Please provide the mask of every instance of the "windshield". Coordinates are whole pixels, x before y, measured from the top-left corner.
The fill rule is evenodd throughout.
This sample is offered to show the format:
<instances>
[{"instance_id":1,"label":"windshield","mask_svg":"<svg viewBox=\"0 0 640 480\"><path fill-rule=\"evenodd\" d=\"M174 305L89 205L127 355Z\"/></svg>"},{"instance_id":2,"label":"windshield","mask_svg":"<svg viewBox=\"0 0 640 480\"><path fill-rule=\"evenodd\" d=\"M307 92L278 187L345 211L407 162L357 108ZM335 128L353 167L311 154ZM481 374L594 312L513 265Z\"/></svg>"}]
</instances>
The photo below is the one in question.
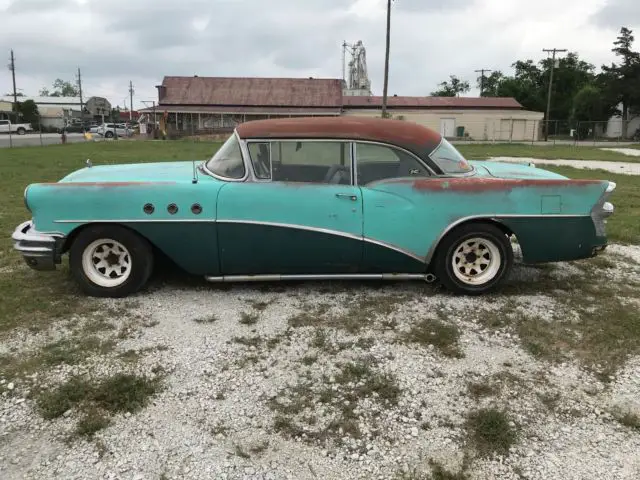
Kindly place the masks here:
<instances>
[{"instance_id":1,"label":"windshield","mask_svg":"<svg viewBox=\"0 0 640 480\"><path fill-rule=\"evenodd\" d=\"M245 167L239 143L234 133L226 141L221 147L206 164L206 169L212 173L219 176L231 179L242 179L245 175Z\"/></svg>"},{"instance_id":2,"label":"windshield","mask_svg":"<svg viewBox=\"0 0 640 480\"><path fill-rule=\"evenodd\" d=\"M461 154L457 150L454 146L449 143L446 139L442 138L442 140L438 147L430 154L430 158L440 167L445 174L452 174L467 173L473 170L473 168Z\"/></svg>"}]
</instances>

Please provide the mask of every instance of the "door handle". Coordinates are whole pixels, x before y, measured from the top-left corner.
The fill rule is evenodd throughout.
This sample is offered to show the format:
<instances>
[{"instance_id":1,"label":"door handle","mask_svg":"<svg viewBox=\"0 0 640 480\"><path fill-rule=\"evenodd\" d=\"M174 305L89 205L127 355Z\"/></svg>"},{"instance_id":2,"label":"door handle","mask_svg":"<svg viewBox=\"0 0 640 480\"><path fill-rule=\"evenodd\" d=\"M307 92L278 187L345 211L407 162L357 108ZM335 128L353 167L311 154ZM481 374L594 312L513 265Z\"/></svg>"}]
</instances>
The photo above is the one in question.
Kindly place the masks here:
<instances>
[{"instance_id":1,"label":"door handle","mask_svg":"<svg viewBox=\"0 0 640 480\"><path fill-rule=\"evenodd\" d=\"M356 195L344 193L336 193L336 197L341 198L347 198L351 200L352 201L357 201L358 197Z\"/></svg>"}]
</instances>

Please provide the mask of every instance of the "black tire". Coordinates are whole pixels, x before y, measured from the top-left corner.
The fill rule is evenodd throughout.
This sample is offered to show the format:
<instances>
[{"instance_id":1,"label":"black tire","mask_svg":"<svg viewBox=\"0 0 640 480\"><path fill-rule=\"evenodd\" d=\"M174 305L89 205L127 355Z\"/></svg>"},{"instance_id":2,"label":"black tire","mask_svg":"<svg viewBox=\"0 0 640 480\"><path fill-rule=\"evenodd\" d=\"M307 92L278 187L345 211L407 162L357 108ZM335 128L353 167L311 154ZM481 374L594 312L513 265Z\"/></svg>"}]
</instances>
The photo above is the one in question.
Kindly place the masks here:
<instances>
[{"instance_id":1,"label":"black tire","mask_svg":"<svg viewBox=\"0 0 640 480\"><path fill-rule=\"evenodd\" d=\"M69 261L71 273L84 293L90 296L118 298L125 297L139 291L147 282L152 273L154 260L153 249L147 240L135 233L123 227L115 225L98 225L88 227L81 231L72 243L69 253ZM106 279L107 272L99 272L104 267L98 267L102 260L96 263L96 257L91 257L88 251L86 259L96 265L95 270L83 263L86 250L90 249L94 251L101 249L97 254L105 256L107 251L114 252L113 246L121 252L120 261L129 265L125 267L115 267L128 272L127 276L121 283L113 285L104 284L111 281L118 282L118 273L110 272L116 275L116 279ZM98 283L102 274L102 284ZM99 244L98 248L94 248L95 244ZM124 247L125 251L120 248Z\"/></svg>"},{"instance_id":2,"label":"black tire","mask_svg":"<svg viewBox=\"0 0 640 480\"><path fill-rule=\"evenodd\" d=\"M19 135L25 135L26 133L26 129L22 127L19 127L16 132Z\"/></svg>"},{"instance_id":3,"label":"black tire","mask_svg":"<svg viewBox=\"0 0 640 480\"><path fill-rule=\"evenodd\" d=\"M489 292L497 287L507 276L513 266L513 250L509 239L505 233L495 226L487 223L472 223L456 228L446 236L439 245L436 254L434 271L439 280L446 288L455 293L471 295L477 295ZM454 269L454 258L457 254L459 263L461 255L465 257L462 261L469 263L461 264L457 275ZM462 249L465 242L469 242L467 247L473 249L465 254ZM489 262L482 270L482 258ZM484 241L476 243L471 241L477 239ZM465 277L468 281L464 280L460 277ZM474 269L471 265L477 265ZM487 279L482 278L483 274Z\"/></svg>"},{"instance_id":4,"label":"black tire","mask_svg":"<svg viewBox=\"0 0 640 480\"><path fill-rule=\"evenodd\" d=\"M111 131L107 131L104 136L106 137L104 138L110 138L114 137L114 133Z\"/></svg>"}]
</instances>

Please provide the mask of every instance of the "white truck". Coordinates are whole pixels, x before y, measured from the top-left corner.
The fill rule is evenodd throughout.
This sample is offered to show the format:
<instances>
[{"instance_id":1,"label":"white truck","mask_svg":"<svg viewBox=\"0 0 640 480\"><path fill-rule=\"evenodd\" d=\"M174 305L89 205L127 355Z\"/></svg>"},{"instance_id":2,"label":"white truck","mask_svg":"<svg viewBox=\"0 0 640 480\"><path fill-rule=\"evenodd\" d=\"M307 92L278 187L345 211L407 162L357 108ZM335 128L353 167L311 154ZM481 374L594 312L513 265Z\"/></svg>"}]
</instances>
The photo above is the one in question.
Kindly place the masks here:
<instances>
[{"instance_id":1,"label":"white truck","mask_svg":"<svg viewBox=\"0 0 640 480\"><path fill-rule=\"evenodd\" d=\"M29 132L33 131L31 124L25 123L13 123L8 120L0 120L0 134L7 133L14 133L19 135L23 135Z\"/></svg>"}]
</instances>

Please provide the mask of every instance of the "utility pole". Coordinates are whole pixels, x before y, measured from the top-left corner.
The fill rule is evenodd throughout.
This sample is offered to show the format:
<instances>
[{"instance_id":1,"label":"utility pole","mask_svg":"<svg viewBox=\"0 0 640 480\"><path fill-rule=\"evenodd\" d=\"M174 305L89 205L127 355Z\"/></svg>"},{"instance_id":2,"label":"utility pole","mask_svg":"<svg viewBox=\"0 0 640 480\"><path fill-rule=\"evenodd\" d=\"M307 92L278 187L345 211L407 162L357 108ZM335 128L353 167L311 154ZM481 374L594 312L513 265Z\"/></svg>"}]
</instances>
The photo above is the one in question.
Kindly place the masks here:
<instances>
[{"instance_id":1,"label":"utility pole","mask_svg":"<svg viewBox=\"0 0 640 480\"><path fill-rule=\"evenodd\" d=\"M384 77L383 91L382 112L382 118L387 118L387 108L388 86L389 67L390 45L390 37L391 15L391 6L392 0L387 0L386 32L386 47L385 54Z\"/></svg>"},{"instance_id":2,"label":"utility pole","mask_svg":"<svg viewBox=\"0 0 640 480\"><path fill-rule=\"evenodd\" d=\"M14 103L13 108L14 112L18 112L17 90L16 86L15 71L15 59L13 49L11 51L9 68L12 72L13 90Z\"/></svg>"},{"instance_id":3,"label":"utility pole","mask_svg":"<svg viewBox=\"0 0 640 480\"><path fill-rule=\"evenodd\" d=\"M484 73L486 72L490 72L493 70L487 69L478 69L480 70L475 70L476 73L481 73L480 80L480 96L483 96L484 88L484 78L485 80Z\"/></svg>"},{"instance_id":4,"label":"utility pole","mask_svg":"<svg viewBox=\"0 0 640 480\"><path fill-rule=\"evenodd\" d=\"M130 81L129 89L130 99L129 117L130 123L132 120L133 100L133 96L134 92L132 81Z\"/></svg>"},{"instance_id":5,"label":"utility pole","mask_svg":"<svg viewBox=\"0 0 640 480\"><path fill-rule=\"evenodd\" d=\"M556 53L565 52L568 50L566 49L560 49L554 48L552 49L543 49L543 52L552 53L552 58L548 90L546 117L545 140L546 141L548 140L548 136L550 121L549 114L550 116L551 98L554 71L555 67L555 63Z\"/></svg>"},{"instance_id":6,"label":"utility pole","mask_svg":"<svg viewBox=\"0 0 640 480\"><path fill-rule=\"evenodd\" d=\"M81 72L80 68L78 68L77 77L77 81L79 93L80 100L81 116L81 123L84 123L84 111L83 100L82 85Z\"/></svg>"}]
</instances>

